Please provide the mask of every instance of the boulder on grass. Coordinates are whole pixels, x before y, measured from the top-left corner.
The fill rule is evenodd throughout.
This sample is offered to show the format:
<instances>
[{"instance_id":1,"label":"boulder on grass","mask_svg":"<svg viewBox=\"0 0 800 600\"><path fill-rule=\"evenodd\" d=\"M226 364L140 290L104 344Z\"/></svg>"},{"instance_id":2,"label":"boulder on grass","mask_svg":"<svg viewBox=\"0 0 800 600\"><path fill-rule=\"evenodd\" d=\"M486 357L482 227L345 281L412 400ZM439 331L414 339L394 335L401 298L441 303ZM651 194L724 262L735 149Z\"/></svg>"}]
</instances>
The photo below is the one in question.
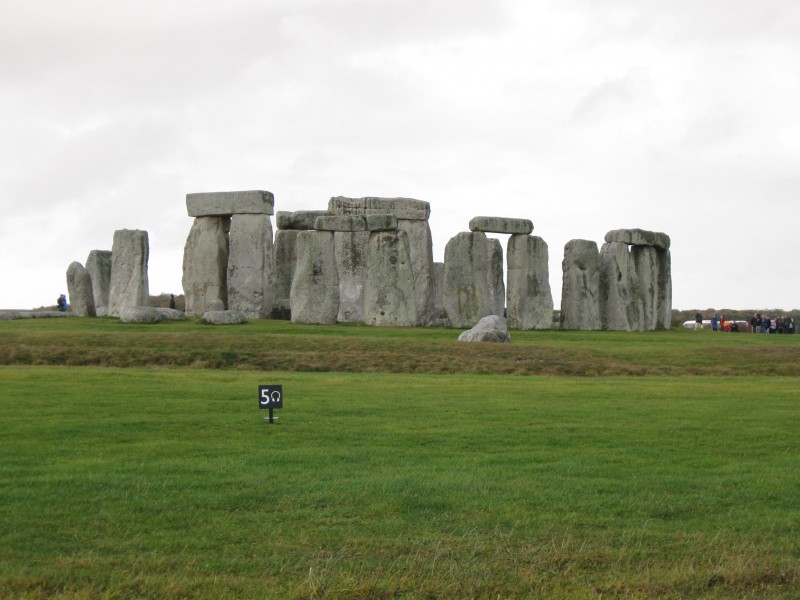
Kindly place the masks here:
<instances>
[{"instance_id":1,"label":"boulder on grass","mask_svg":"<svg viewBox=\"0 0 800 600\"><path fill-rule=\"evenodd\" d=\"M121 322L127 324L155 323L161 320L161 316L158 309L153 307L134 306L132 307L124 307L120 310L119 317Z\"/></svg>"},{"instance_id":2,"label":"boulder on grass","mask_svg":"<svg viewBox=\"0 0 800 600\"><path fill-rule=\"evenodd\" d=\"M507 324L505 319L496 315L491 315L481 318L478 323L472 328L461 333L458 338L458 341L475 342L491 342L510 343L511 339L508 330Z\"/></svg>"},{"instance_id":3,"label":"boulder on grass","mask_svg":"<svg viewBox=\"0 0 800 600\"><path fill-rule=\"evenodd\" d=\"M170 320L179 321L186 320L186 316L185 312L175 309L168 308L164 307L156 307L155 309L158 313L161 319L166 320Z\"/></svg>"},{"instance_id":4,"label":"boulder on grass","mask_svg":"<svg viewBox=\"0 0 800 600\"><path fill-rule=\"evenodd\" d=\"M238 310L215 310L205 312L202 316L202 320L208 323L216 325L223 325L240 324L246 322L246 317L244 313Z\"/></svg>"}]
</instances>

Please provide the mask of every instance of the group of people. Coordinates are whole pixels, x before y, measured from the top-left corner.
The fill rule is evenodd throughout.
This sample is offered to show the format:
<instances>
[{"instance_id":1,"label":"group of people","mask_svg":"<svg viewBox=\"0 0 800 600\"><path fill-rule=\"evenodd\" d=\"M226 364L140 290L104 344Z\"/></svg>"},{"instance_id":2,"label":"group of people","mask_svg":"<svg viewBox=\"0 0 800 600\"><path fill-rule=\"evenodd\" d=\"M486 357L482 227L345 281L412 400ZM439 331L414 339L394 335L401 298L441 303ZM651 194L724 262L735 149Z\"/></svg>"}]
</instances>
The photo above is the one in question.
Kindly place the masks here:
<instances>
[{"instance_id":1,"label":"group of people","mask_svg":"<svg viewBox=\"0 0 800 600\"><path fill-rule=\"evenodd\" d=\"M749 329L750 333L795 334L795 323L793 318L789 315L780 316L773 319L766 315L756 314L749 320ZM748 330L748 323L743 321L730 320L726 320L724 315L721 315L715 312L710 319L711 331L744 331ZM695 330L703 329L703 325L704 321L702 313L698 311L695 316Z\"/></svg>"}]
</instances>

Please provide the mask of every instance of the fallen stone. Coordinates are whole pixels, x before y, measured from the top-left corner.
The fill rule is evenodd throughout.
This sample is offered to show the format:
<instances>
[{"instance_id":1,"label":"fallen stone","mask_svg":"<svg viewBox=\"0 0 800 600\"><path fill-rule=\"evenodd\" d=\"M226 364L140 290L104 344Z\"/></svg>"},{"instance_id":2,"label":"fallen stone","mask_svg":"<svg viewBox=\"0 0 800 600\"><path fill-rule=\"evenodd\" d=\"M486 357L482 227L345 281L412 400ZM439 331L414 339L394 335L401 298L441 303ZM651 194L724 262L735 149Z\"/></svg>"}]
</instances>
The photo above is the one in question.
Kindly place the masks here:
<instances>
[{"instance_id":1,"label":"fallen stone","mask_svg":"<svg viewBox=\"0 0 800 600\"><path fill-rule=\"evenodd\" d=\"M211 310L225 310L227 300L227 270L229 251L229 241L230 217L198 217L194 221L184 248L182 284L186 301L186 313L191 316L200 316Z\"/></svg>"},{"instance_id":2,"label":"fallen stone","mask_svg":"<svg viewBox=\"0 0 800 600\"><path fill-rule=\"evenodd\" d=\"M158 309L154 307L136 306L125 307L120 311L119 318L122 323L127 324L142 324L155 323L160 321L162 317Z\"/></svg>"},{"instance_id":3,"label":"fallen stone","mask_svg":"<svg viewBox=\"0 0 800 600\"><path fill-rule=\"evenodd\" d=\"M343 232L339 231L334 233L334 248L339 289L339 300L337 322L361 322L363 318L363 293L368 271L367 258L370 233L366 231Z\"/></svg>"},{"instance_id":4,"label":"fallen stone","mask_svg":"<svg viewBox=\"0 0 800 600\"><path fill-rule=\"evenodd\" d=\"M251 191L216 192L206 193L191 193L186 195L186 204L189 217L224 217L236 214L259 214L272 215L274 211L274 198L271 192L259 190Z\"/></svg>"},{"instance_id":5,"label":"fallen stone","mask_svg":"<svg viewBox=\"0 0 800 600\"><path fill-rule=\"evenodd\" d=\"M91 250L86 261L85 267L91 278L95 306L98 316L101 316L100 312L102 308L106 314L109 301L111 275L112 251Z\"/></svg>"},{"instance_id":6,"label":"fallen stone","mask_svg":"<svg viewBox=\"0 0 800 600\"><path fill-rule=\"evenodd\" d=\"M96 317L96 312L91 277L86 269L79 262L75 261L70 264L67 270L66 276L68 291L70 308L74 316L85 317Z\"/></svg>"},{"instance_id":7,"label":"fallen stone","mask_svg":"<svg viewBox=\"0 0 800 600\"><path fill-rule=\"evenodd\" d=\"M296 247L298 230L280 229L275 233L274 246L274 265L272 281L273 299L273 307L271 318L287 320L291 318L290 303L291 286L296 266Z\"/></svg>"},{"instance_id":8,"label":"fallen stone","mask_svg":"<svg viewBox=\"0 0 800 600\"><path fill-rule=\"evenodd\" d=\"M527 219L510 218L483 216L478 216L471 219L469 223L469 229L474 232L488 232L503 234L518 234L529 235L533 230L533 223Z\"/></svg>"},{"instance_id":9,"label":"fallen stone","mask_svg":"<svg viewBox=\"0 0 800 600\"><path fill-rule=\"evenodd\" d=\"M408 238L403 231L381 231L370 234L368 243L366 277L363 304L363 319L366 324L377 326L413 326L417 324L416 299Z\"/></svg>"},{"instance_id":10,"label":"fallen stone","mask_svg":"<svg viewBox=\"0 0 800 600\"><path fill-rule=\"evenodd\" d=\"M503 252L499 240L486 237L483 232L460 232L450 240L445 247L443 301L447 316L453 327L472 327L483 317L490 315L503 316L505 304L505 287L503 281Z\"/></svg>"},{"instance_id":11,"label":"fallen stone","mask_svg":"<svg viewBox=\"0 0 800 600\"><path fill-rule=\"evenodd\" d=\"M186 320L186 314L182 311L175 309L168 308L164 307L155 307L154 310L156 310L159 316L162 320L181 321Z\"/></svg>"},{"instance_id":12,"label":"fallen stone","mask_svg":"<svg viewBox=\"0 0 800 600\"><path fill-rule=\"evenodd\" d=\"M236 310L214 310L203 313L202 320L210 324L217 325L226 325L241 324L247 321L245 314L243 312Z\"/></svg>"},{"instance_id":13,"label":"fallen stone","mask_svg":"<svg viewBox=\"0 0 800 600\"><path fill-rule=\"evenodd\" d=\"M352 198L338 196L331 198L328 205L328 213L338 215L358 215L363 216L381 214L392 214L399 219L420 220L428 220L430 213L430 203L423 201L406 198L388 198L374 197Z\"/></svg>"},{"instance_id":14,"label":"fallen stone","mask_svg":"<svg viewBox=\"0 0 800 600\"><path fill-rule=\"evenodd\" d=\"M461 333L458 338L458 341L471 342L489 342L510 343L511 340L505 318L495 315L490 315L480 319L474 327Z\"/></svg>"},{"instance_id":15,"label":"fallen stone","mask_svg":"<svg viewBox=\"0 0 800 600\"><path fill-rule=\"evenodd\" d=\"M598 330L603 328L600 313L599 285L600 279L600 257L597 245L594 241L577 239L569 241L565 246L562 267L562 292L560 317L562 329L579 330Z\"/></svg>"},{"instance_id":16,"label":"fallen stone","mask_svg":"<svg viewBox=\"0 0 800 600\"><path fill-rule=\"evenodd\" d=\"M338 275L336 264L334 245L334 233L327 231L300 231L297 237L297 262L292 284L290 298L291 320L299 323L334 324L337 318L339 301Z\"/></svg>"},{"instance_id":17,"label":"fallen stone","mask_svg":"<svg viewBox=\"0 0 800 600\"><path fill-rule=\"evenodd\" d=\"M366 227L367 231L390 231L398 229L398 218L394 215L384 214L365 215Z\"/></svg>"},{"instance_id":18,"label":"fallen stone","mask_svg":"<svg viewBox=\"0 0 800 600\"><path fill-rule=\"evenodd\" d=\"M646 246L650 246L665 250L669 249L670 245L670 238L666 233L648 231L640 229L621 229L609 231L604 238L606 243L616 242L631 245Z\"/></svg>"},{"instance_id":19,"label":"fallen stone","mask_svg":"<svg viewBox=\"0 0 800 600\"><path fill-rule=\"evenodd\" d=\"M310 230L314 229L314 224L317 217L329 215L326 210L305 210L292 212L286 211L278 211L276 214L276 225L278 230Z\"/></svg>"},{"instance_id":20,"label":"fallen stone","mask_svg":"<svg viewBox=\"0 0 800 600\"><path fill-rule=\"evenodd\" d=\"M326 215L318 217L314 223L314 229L321 231L343 232L366 231L366 222L364 217L351 215Z\"/></svg>"},{"instance_id":21,"label":"fallen stone","mask_svg":"<svg viewBox=\"0 0 800 600\"><path fill-rule=\"evenodd\" d=\"M509 236L507 248L507 319L509 328L524 330L550 330L553 324L553 300L549 280L549 256L547 243L540 237L518 234Z\"/></svg>"},{"instance_id":22,"label":"fallen stone","mask_svg":"<svg viewBox=\"0 0 800 600\"><path fill-rule=\"evenodd\" d=\"M261 214L237 214L232 217L229 235L229 251L227 267L227 305L230 310L240 310L249 319L269 318L272 311L273 298L272 283L273 259L273 234L270 216Z\"/></svg>"},{"instance_id":23,"label":"fallen stone","mask_svg":"<svg viewBox=\"0 0 800 600\"><path fill-rule=\"evenodd\" d=\"M118 317L123 308L149 305L148 261L149 252L148 232L140 230L122 230L114 231L112 250L112 262L108 312L109 316Z\"/></svg>"}]
</instances>

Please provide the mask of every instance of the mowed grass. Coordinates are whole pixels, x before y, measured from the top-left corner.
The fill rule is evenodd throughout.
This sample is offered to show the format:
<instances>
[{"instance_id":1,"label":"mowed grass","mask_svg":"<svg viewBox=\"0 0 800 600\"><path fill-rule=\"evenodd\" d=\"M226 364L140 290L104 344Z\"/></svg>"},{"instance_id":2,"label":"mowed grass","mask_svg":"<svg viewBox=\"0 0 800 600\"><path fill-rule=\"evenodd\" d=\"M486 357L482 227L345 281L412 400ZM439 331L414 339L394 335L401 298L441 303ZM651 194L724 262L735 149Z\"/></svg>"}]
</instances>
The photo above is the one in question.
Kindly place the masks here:
<instances>
[{"instance_id":1,"label":"mowed grass","mask_svg":"<svg viewBox=\"0 0 800 600\"><path fill-rule=\"evenodd\" d=\"M0 598L795 598L800 596L800 419L797 377L765 376L757 372L742 377L589 377L261 371L232 365L227 369L0 366ZM570 357L572 343L591 355L629 357L623 336L545 333L540 339ZM692 357L700 337L665 334L628 337L657 369L657 352L646 348L662 344L675 362L680 346ZM257 386L268 382L284 385L285 406L272 426L257 407ZM310 353L353 335L413 341L413 333L343 328L323 335ZM706 343L729 345L733 354L767 346L759 339L733 335ZM451 348L437 330L416 330L423 357L438 343ZM183 324L232 347L236 333ZM470 345L477 359L497 362L494 345ZM126 331L127 340L162 332L178 335L174 327ZM34 324L26 330L67 328L70 336L81 326ZM286 326L282 339L315 334ZM533 351L537 336L517 336ZM3 325L2 335L27 328ZM777 347L796 348L772 335ZM91 348L72 345L70 356ZM100 330L97 343L111 340Z\"/></svg>"}]
</instances>

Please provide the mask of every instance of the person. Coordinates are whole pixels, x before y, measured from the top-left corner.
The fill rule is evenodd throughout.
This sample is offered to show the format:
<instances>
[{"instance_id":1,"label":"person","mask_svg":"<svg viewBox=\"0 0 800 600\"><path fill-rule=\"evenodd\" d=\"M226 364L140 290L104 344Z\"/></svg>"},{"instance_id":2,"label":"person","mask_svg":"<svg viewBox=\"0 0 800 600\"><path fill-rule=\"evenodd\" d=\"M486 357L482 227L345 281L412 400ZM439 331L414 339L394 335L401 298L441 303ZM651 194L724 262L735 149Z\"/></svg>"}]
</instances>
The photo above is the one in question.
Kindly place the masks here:
<instances>
[{"instance_id":1,"label":"person","mask_svg":"<svg viewBox=\"0 0 800 600\"><path fill-rule=\"evenodd\" d=\"M770 318L766 315L762 316L761 333L765 334L769 334L770 324Z\"/></svg>"},{"instance_id":2,"label":"person","mask_svg":"<svg viewBox=\"0 0 800 600\"><path fill-rule=\"evenodd\" d=\"M786 333L790 334L794 334L795 332L794 324L794 320L792 316L787 316L786 319L787 319L786 328Z\"/></svg>"},{"instance_id":3,"label":"person","mask_svg":"<svg viewBox=\"0 0 800 600\"><path fill-rule=\"evenodd\" d=\"M174 294L170 294L169 308L171 309L175 309L176 307L176 303Z\"/></svg>"},{"instance_id":4,"label":"person","mask_svg":"<svg viewBox=\"0 0 800 600\"><path fill-rule=\"evenodd\" d=\"M720 329L723 331L728 331L729 329L730 328L726 328L726 321L724 315L720 315Z\"/></svg>"},{"instance_id":5,"label":"person","mask_svg":"<svg viewBox=\"0 0 800 600\"><path fill-rule=\"evenodd\" d=\"M760 326L761 320L760 315L761 314L757 313L750 319L751 333L758 333L760 330Z\"/></svg>"},{"instance_id":6,"label":"person","mask_svg":"<svg viewBox=\"0 0 800 600\"><path fill-rule=\"evenodd\" d=\"M701 312L697 311L695 317L695 325L694 330L699 330L703 328L702 324L703 318Z\"/></svg>"},{"instance_id":7,"label":"person","mask_svg":"<svg viewBox=\"0 0 800 600\"><path fill-rule=\"evenodd\" d=\"M65 312L67 308L67 302L66 297L63 293L57 298L57 303L58 311L63 312Z\"/></svg>"},{"instance_id":8,"label":"person","mask_svg":"<svg viewBox=\"0 0 800 600\"><path fill-rule=\"evenodd\" d=\"M711 327L713 332L716 332L718 329L719 321L719 317L718 313L714 312L711 318Z\"/></svg>"},{"instance_id":9,"label":"person","mask_svg":"<svg viewBox=\"0 0 800 600\"><path fill-rule=\"evenodd\" d=\"M776 333L779 334L783 334L784 332L784 316L779 316L776 320Z\"/></svg>"}]
</instances>

